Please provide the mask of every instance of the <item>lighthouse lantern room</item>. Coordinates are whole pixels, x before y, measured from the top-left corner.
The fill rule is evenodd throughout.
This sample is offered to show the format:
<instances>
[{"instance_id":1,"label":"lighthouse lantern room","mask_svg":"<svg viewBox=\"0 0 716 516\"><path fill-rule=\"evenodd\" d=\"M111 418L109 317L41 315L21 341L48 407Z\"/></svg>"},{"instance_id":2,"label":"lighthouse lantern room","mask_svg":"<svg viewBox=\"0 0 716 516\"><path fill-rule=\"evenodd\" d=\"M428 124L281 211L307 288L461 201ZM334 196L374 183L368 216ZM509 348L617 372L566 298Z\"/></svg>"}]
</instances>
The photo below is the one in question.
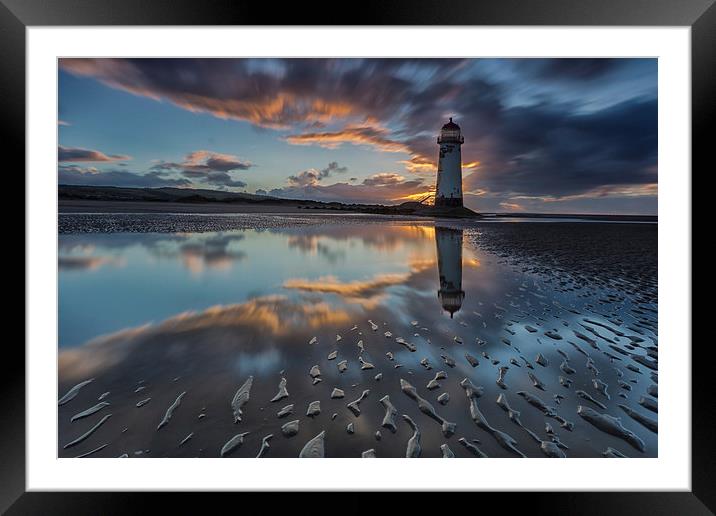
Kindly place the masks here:
<instances>
[{"instance_id":1,"label":"lighthouse lantern room","mask_svg":"<svg viewBox=\"0 0 716 516\"><path fill-rule=\"evenodd\" d=\"M437 140L439 147L439 155L437 177L435 205L439 207L463 207L462 182L461 149L464 138L461 134L460 127L450 118L449 122L442 126L440 135Z\"/></svg>"}]
</instances>

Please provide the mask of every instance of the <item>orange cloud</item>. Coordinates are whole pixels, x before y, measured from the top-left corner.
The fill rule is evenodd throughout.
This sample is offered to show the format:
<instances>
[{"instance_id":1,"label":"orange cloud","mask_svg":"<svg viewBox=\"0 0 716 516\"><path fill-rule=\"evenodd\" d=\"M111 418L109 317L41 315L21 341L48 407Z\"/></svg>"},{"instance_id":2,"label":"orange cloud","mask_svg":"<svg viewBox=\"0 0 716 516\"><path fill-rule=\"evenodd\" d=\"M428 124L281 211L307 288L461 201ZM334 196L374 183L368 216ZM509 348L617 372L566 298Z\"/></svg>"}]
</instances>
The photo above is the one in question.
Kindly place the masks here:
<instances>
[{"instance_id":1,"label":"orange cloud","mask_svg":"<svg viewBox=\"0 0 716 516\"><path fill-rule=\"evenodd\" d=\"M329 132L315 132L290 135L286 137L286 142L297 145L318 145L322 147L334 149L345 143L356 145L368 145L385 152L409 152L408 147L404 143L391 139L387 130L378 126L362 125L350 125L339 131Z\"/></svg>"},{"instance_id":2,"label":"orange cloud","mask_svg":"<svg viewBox=\"0 0 716 516\"><path fill-rule=\"evenodd\" d=\"M59 377L64 381L95 375L131 360L138 355L134 351L141 347L145 356L154 354L156 360L173 360L180 351L176 342L183 339L183 346L187 345L195 359L197 353L211 353L214 357L235 349L238 343L244 349L253 342L265 349L270 337L287 337L303 331L329 327L346 327L355 319L355 315L328 304L307 299L295 303L284 296L273 295L256 298L240 304L215 306L200 312L185 312L172 317L158 324L148 324L98 337L83 345L61 351L58 358ZM236 340L236 335L244 332L262 335L266 338L248 342Z\"/></svg>"},{"instance_id":3,"label":"orange cloud","mask_svg":"<svg viewBox=\"0 0 716 516\"><path fill-rule=\"evenodd\" d=\"M266 296L261 298L257 298L238 305L219 305L198 313L191 312L179 315L163 323L159 328L177 331L185 331L209 329L219 327L231 327L243 325L251 326L269 332L273 335L287 335L299 328L319 328L332 325L344 325L351 321L348 313L322 302L314 303L293 303L282 296Z\"/></svg>"},{"instance_id":4,"label":"orange cloud","mask_svg":"<svg viewBox=\"0 0 716 516\"><path fill-rule=\"evenodd\" d=\"M292 122L326 123L337 118L344 118L354 113L356 109L348 103L339 101L331 102L316 98L308 99L287 93L279 93L275 95L244 100L232 99L218 99L210 97L187 95L171 99L177 106L192 112L207 112L220 119L232 119L248 121L259 126L276 129L286 129L290 127ZM151 96L143 91L134 91L130 92L140 95Z\"/></svg>"},{"instance_id":5,"label":"orange cloud","mask_svg":"<svg viewBox=\"0 0 716 516\"><path fill-rule=\"evenodd\" d=\"M408 172L419 174L435 174L437 171L437 165L435 161L417 153L411 156L408 160L402 160L398 162L403 164ZM462 164L462 170L471 170L479 167L481 163L478 161L473 161Z\"/></svg>"},{"instance_id":6,"label":"orange cloud","mask_svg":"<svg viewBox=\"0 0 716 516\"><path fill-rule=\"evenodd\" d=\"M463 193L470 195L477 196L484 196L489 193L486 189L485 189L478 188L478 189L471 190L467 190Z\"/></svg>"},{"instance_id":7,"label":"orange cloud","mask_svg":"<svg viewBox=\"0 0 716 516\"><path fill-rule=\"evenodd\" d=\"M409 202L413 201L416 202L420 202L426 205L434 205L434 191L429 191L407 195L393 200L403 202Z\"/></svg>"},{"instance_id":8,"label":"orange cloud","mask_svg":"<svg viewBox=\"0 0 716 516\"><path fill-rule=\"evenodd\" d=\"M185 70L172 70L174 82L159 81L133 60L100 58L62 58L59 63L62 69L75 75L92 77L106 85L129 93L159 101L165 100L191 112L207 113L222 119L244 120L263 127L279 129L285 129L295 122L322 123L356 114L362 111L352 104L341 99L327 99L317 95L308 95L298 92L276 90L276 84L267 85L265 89L257 88L256 82L262 79L240 74L227 76L223 79L236 85L234 89L221 92L215 90L211 80L201 81Z\"/></svg>"},{"instance_id":9,"label":"orange cloud","mask_svg":"<svg viewBox=\"0 0 716 516\"><path fill-rule=\"evenodd\" d=\"M369 186L377 186L394 185L402 183L406 180L406 178L396 173L385 172L383 173L377 173L370 176L363 181L363 184Z\"/></svg>"},{"instance_id":10,"label":"orange cloud","mask_svg":"<svg viewBox=\"0 0 716 516\"><path fill-rule=\"evenodd\" d=\"M499 203L500 206L506 209L517 211L518 210L524 210L523 206L517 203L511 203L504 201Z\"/></svg>"},{"instance_id":11,"label":"orange cloud","mask_svg":"<svg viewBox=\"0 0 716 516\"><path fill-rule=\"evenodd\" d=\"M289 279L284 282L283 287L287 289L293 289L310 292L337 294L348 299L356 299L373 294L390 287L407 283L414 275L435 266L435 259L415 259L410 262L410 271L403 273L394 273L378 274L367 280L356 280L344 283L334 276L324 276L315 280L301 279Z\"/></svg>"},{"instance_id":12,"label":"orange cloud","mask_svg":"<svg viewBox=\"0 0 716 516\"><path fill-rule=\"evenodd\" d=\"M411 273L394 273L392 274L380 274L375 276L369 280L357 280L349 282L341 282L334 276L327 276L316 279L318 280L296 279L291 279L284 282L283 287L289 289L295 289L310 292L329 293L338 294L343 296L356 297L372 292L392 286L404 283L409 277Z\"/></svg>"},{"instance_id":13,"label":"orange cloud","mask_svg":"<svg viewBox=\"0 0 716 516\"><path fill-rule=\"evenodd\" d=\"M289 128L292 122L313 122L324 123L339 117L346 117L357 112L357 108L350 103L342 100L327 100L318 96L313 97L286 91L256 91L256 85L249 81L236 87L233 96L218 95L207 83L204 88L191 88L159 83L151 76L130 60L118 59L60 59L60 68L75 75L93 77L108 86L136 95L160 101L165 100L194 113L208 113L218 118L240 120L245 120L259 126L280 129ZM191 82L187 77L182 80Z\"/></svg>"},{"instance_id":14,"label":"orange cloud","mask_svg":"<svg viewBox=\"0 0 716 516\"><path fill-rule=\"evenodd\" d=\"M407 171L413 173L435 173L437 170L437 166L435 162L419 154L414 154L407 160L403 160L399 162L404 165Z\"/></svg>"}]
</instances>

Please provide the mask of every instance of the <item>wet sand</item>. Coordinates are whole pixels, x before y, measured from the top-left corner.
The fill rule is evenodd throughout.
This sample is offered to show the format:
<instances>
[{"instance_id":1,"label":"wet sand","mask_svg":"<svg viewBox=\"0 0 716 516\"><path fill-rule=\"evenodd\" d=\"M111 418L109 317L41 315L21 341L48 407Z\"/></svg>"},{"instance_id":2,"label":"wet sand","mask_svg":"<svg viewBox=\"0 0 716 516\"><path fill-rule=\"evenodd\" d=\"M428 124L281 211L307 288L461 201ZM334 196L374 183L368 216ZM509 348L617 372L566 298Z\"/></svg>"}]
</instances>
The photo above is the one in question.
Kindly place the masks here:
<instances>
[{"instance_id":1,"label":"wet sand","mask_svg":"<svg viewBox=\"0 0 716 516\"><path fill-rule=\"evenodd\" d=\"M311 456L342 457L657 457L658 363L656 257L657 225L553 223L465 223L390 221L427 228L434 259L414 263L410 274L397 281L387 273L363 288L355 281L325 284L286 282L284 287L300 296L262 295L243 302L178 314L167 319L98 336L86 344L59 350L58 456L62 457L288 457ZM318 235L338 241L369 224L363 239L392 231L385 219L357 217L323 219L257 216L217 218L150 216L130 221L108 217L60 216L62 236L150 228L155 232L198 231L234 231L248 227L308 237ZM383 300L389 288L391 303Z\"/></svg>"},{"instance_id":2,"label":"wet sand","mask_svg":"<svg viewBox=\"0 0 716 516\"><path fill-rule=\"evenodd\" d=\"M172 213L205 214L216 213L220 214L241 213L295 213L299 214L314 211L301 208L297 204L280 204L260 203L254 204L242 203L190 203L168 202L132 201L111 201L73 200L61 199L59 203L59 213Z\"/></svg>"}]
</instances>

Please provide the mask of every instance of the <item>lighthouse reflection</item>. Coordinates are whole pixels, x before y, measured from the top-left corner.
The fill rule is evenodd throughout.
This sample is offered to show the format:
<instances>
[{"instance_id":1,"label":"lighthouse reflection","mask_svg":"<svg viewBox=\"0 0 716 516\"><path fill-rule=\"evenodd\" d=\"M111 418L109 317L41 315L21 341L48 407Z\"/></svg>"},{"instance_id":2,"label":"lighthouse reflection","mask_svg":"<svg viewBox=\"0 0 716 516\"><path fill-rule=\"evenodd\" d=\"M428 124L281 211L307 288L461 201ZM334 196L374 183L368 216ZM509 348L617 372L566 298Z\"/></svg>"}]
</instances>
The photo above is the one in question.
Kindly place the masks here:
<instances>
[{"instance_id":1,"label":"lighthouse reflection","mask_svg":"<svg viewBox=\"0 0 716 516\"><path fill-rule=\"evenodd\" d=\"M435 227L435 236L437 251L440 288L438 293L443 309L449 313L451 318L461 308L465 293L462 289L462 253L463 229Z\"/></svg>"}]
</instances>

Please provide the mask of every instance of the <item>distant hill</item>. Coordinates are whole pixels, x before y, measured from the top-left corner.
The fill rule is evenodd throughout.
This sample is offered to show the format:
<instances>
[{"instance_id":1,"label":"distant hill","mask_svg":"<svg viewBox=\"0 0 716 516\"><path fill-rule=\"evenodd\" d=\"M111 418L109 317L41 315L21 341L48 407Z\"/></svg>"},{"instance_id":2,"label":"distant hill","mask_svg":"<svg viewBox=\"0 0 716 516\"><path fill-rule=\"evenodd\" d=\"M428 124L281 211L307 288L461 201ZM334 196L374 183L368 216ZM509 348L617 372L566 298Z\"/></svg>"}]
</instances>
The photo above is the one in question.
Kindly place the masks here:
<instances>
[{"instance_id":1,"label":"distant hill","mask_svg":"<svg viewBox=\"0 0 716 516\"><path fill-rule=\"evenodd\" d=\"M201 205L213 205L217 210L228 211L242 211L242 206L255 211L261 211L261 206L272 207L281 206L285 210L323 210L378 214L436 217L498 219L526 218L541 219L571 219L632 222L658 222L658 216L638 215L557 214L520 213L488 213L479 214L467 208L440 208L411 201L396 205L362 204L278 198L271 196L203 189L187 189L167 187L155 188L130 188L126 187L59 185L58 194L60 206L80 203L101 206L101 202L117 205L123 202L132 203L151 203L159 209L159 203L171 203L171 210L180 205L197 205L191 209L196 212L201 209Z\"/></svg>"},{"instance_id":2,"label":"distant hill","mask_svg":"<svg viewBox=\"0 0 716 516\"><path fill-rule=\"evenodd\" d=\"M169 187L151 188L140 188L101 186L58 185L58 199L110 201L186 202L206 203L211 202L230 202L245 203L268 202L273 203L287 201L273 197L244 193L228 192L204 189L186 189Z\"/></svg>"},{"instance_id":3,"label":"distant hill","mask_svg":"<svg viewBox=\"0 0 716 516\"><path fill-rule=\"evenodd\" d=\"M166 187L158 188L129 188L125 187L58 185L58 197L61 206L75 201L113 204L118 202L137 203L172 203L172 209L178 203L187 205L192 204L221 206L255 206L259 205L288 207L298 209L310 209L380 214L461 217L473 217L475 213L466 208L447 210L440 210L415 202L408 202L397 205L361 204L278 198L273 196L200 189L186 189Z\"/></svg>"}]
</instances>

